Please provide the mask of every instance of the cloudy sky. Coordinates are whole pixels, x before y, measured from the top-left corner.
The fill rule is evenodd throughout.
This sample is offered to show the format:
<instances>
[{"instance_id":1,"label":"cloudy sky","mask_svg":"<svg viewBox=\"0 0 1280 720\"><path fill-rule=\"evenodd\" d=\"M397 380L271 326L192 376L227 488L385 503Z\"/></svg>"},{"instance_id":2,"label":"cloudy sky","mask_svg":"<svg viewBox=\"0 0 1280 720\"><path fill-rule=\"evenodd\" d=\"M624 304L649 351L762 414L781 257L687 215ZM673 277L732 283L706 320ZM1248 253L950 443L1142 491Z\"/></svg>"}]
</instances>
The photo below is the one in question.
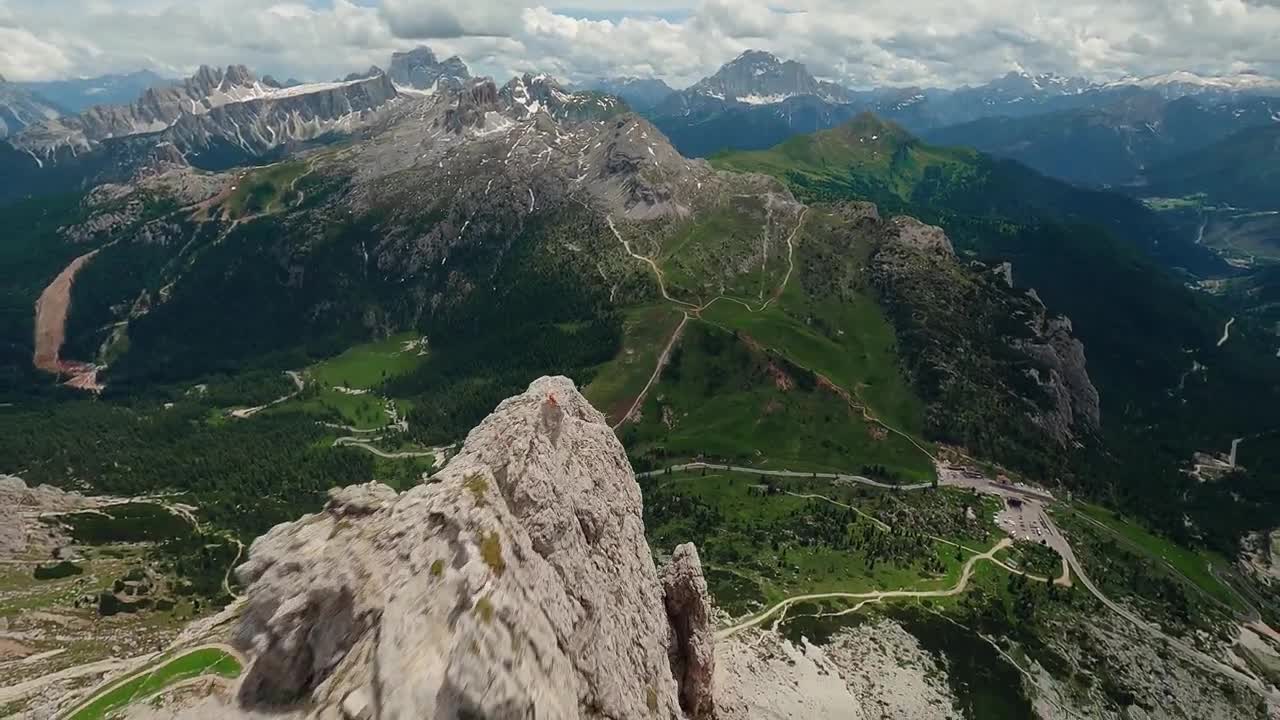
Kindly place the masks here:
<instances>
[{"instance_id":1,"label":"cloudy sky","mask_svg":"<svg viewBox=\"0 0 1280 720\"><path fill-rule=\"evenodd\" d=\"M1280 0L772 0L546 0L541 4L491 0L0 0L0 73L13 80L55 79L148 68L169 76L187 75L199 64L245 63L259 72L307 80L333 78L373 64L385 66L392 51L426 43L442 56L457 53L476 71L501 77L531 69L574 80L603 75L660 76L678 87L689 84L747 48L762 48L806 63L815 74L853 86L914 85L953 86L984 81L1011 70L1081 74L1102 80L1185 69L1211 74L1251 70L1280 76Z\"/></svg>"}]
</instances>

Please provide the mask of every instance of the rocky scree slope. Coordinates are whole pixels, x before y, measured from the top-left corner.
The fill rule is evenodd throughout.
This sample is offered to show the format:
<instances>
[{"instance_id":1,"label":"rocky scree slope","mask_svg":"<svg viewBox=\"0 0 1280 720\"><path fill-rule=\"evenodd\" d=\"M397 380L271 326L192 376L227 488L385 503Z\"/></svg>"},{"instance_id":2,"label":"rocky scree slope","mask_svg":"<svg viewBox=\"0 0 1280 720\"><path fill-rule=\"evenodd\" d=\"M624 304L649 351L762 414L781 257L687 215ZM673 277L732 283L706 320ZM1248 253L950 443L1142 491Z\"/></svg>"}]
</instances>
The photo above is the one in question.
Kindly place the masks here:
<instances>
[{"instance_id":1,"label":"rocky scree slope","mask_svg":"<svg viewBox=\"0 0 1280 720\"><path fill-rule=\"evenodd\" d=\"M619 440L566 377L535 380L524 394L506 400L468 436L461 453L429 483L399 495L378 483L335 490L324 512L281 525L256 541L237 574L247 587L247 602L234 643L253 659L235 700L239 712L265 710L303 717L392 718L420 717L553 718L684 718L681 703L695 717L713 716L709 681L713 671L709 602L696 551L683 545L661 579L644 538L640 491Z\"/></svg>"}]
</instances>

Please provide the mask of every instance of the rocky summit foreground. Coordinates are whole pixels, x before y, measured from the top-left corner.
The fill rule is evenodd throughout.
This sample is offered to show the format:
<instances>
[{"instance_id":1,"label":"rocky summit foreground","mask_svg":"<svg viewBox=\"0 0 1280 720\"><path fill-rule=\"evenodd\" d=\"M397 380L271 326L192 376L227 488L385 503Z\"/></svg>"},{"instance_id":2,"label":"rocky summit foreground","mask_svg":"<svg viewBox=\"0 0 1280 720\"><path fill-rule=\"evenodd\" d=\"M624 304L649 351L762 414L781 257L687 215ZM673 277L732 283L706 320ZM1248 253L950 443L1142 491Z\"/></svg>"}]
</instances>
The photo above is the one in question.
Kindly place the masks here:
<instances>
[{"instance_id":1,"label":"rocky summit foreground","mask_svg":"<svg viewBox=\"0 0 1280 720\"><path fill-rule=\"evenodd\" d=\"M506 400L468 436L463 449L434 480L400 495L384 485L368 484L334 491L324 512L278 526L255 542L238 573L249 592L234 643L252 660L234 703L239 711L331 718L676 718L685 716L681 702L695 718L713 715L709 682L713 671L709 603L696 550L682 545L665 579L660 579L644 537L640 491L619 440L568 378L537 379L524 394Z\"/></svg>"}]
</instances>

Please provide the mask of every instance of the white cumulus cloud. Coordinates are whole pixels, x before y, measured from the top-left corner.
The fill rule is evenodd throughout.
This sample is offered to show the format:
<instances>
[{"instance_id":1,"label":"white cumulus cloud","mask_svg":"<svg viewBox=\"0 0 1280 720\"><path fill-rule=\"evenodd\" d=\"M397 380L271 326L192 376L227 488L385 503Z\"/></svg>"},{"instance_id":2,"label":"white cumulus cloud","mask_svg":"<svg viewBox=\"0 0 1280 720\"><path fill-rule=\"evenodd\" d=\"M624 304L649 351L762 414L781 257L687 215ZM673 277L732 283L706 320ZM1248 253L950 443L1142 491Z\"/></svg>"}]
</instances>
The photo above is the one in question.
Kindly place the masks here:
<instances>
[{"instance_id":1,"label":"white cumulus cloud","mask_svg":"<svg viewBox=\"0 0 1280 720\"><path fill-rule=\"evenodd\" d=\"M678 87L693 82L749 47L806 63L815 74L859 87L889 84L946 86L982 82L1014 69L1084 75L1106 79L1183 69L1206 73L1252 71L1280 75L1280 0L970 0L622 0L547 0L525 3L500 0L143 0L0 0L0 72L15 78L51 78L148 68L172 75L188 73L200 64L244 63L263 73L322 80L387 62L391 52L426 42L441 55L458 54L476 70L499 75L535 69L573 80L619 74L662 77Z\"/></svg>"}]
</instances>

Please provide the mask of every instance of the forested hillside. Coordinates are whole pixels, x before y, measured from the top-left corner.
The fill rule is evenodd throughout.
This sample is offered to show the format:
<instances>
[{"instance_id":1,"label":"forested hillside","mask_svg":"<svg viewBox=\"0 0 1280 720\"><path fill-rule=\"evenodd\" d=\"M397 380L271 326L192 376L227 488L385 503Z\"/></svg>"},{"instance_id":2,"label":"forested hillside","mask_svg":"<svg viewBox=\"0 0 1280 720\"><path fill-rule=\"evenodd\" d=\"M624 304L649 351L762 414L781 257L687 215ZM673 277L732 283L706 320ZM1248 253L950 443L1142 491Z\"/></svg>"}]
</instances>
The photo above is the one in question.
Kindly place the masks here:
<instances>
[{"instance_id":1,"label":"forested hillside","mask_svg":"<svg viewBox=\"0 0 1280 720\"><path fill-rule=\"evenodd\" d=\"M1181 471L1193 452L1227 447L1234 436L1280 424L1280 373L1262 328L1237 323L1230 343L1218 345L1229 312L1210 299L1187 289L1155 260L1171 261L1170 251L1198 263L1203 256L1196 248L1158 248L1160 221L1126 197L1072 188L1008 161L996 161L971 151L931 147L893 126L865 115L842 127L792 139L768 151L721 154L714 161L718 167L765 172L784 180L799 198L815 202L870 197L892 212L908 213L943 226L959 251L992 264L1010 262L1014 286L1035 292L1051 311L1066 314L1083 345L1089 371L1101 396L1102 442L1085 446L1063 472L1070 484L1150 517L1168 533L1181 537L1196 534L1181 521L1185 511L1201 515L1212 542L1231 545L1256 514L1276 508L1277 499L1251 494L1241 497L1239 510L1219 485L1203 503L1186 504L1170 486L1201 492ZM1214 370L1188 377L1193 361ZM938 325L927 332L946 333L948 326Z\"/></svg>"}]
</instances>

